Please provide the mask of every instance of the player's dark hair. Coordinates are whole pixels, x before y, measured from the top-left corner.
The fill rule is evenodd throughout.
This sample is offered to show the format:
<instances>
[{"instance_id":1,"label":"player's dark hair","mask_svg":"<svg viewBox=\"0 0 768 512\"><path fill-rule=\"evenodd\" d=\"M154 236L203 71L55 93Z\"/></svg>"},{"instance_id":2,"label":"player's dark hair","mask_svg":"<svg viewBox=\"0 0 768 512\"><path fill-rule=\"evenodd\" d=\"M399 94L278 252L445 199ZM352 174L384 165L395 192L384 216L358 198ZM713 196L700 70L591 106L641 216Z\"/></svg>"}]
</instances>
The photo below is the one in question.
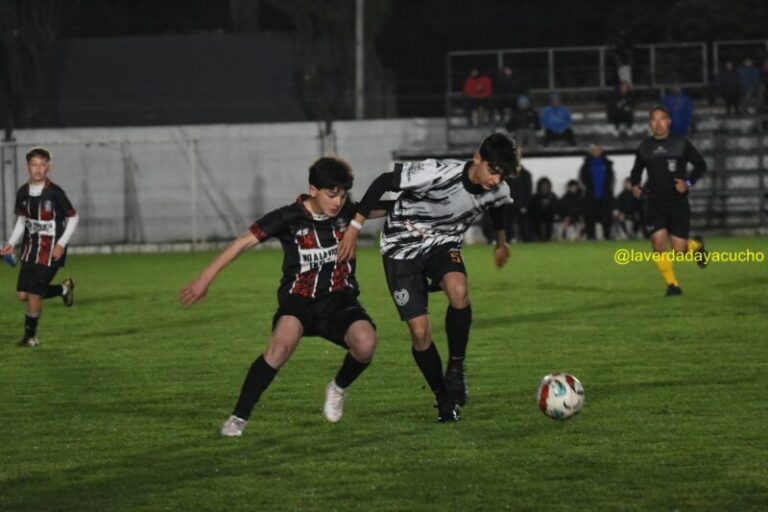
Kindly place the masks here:
<instances>
[{"instance_id":1,"label":"player's dark hair","mask_svg":"<svg viewBox=\"0 0 768 512\"><path fill-rule=\"evenodd\" d=\"M32 158L37 157L42 158L48 162L52 161L51 160L51 155L50 151L45 148L41 147L35 147L29 151L26 155L26 162L29 163Z\"/></svg>"},{"instance_id":2,"label":"player's dark hair","mask_svg":"<svg viewBox=\"0 0 768 512\"><path fill-rule=\"evenodd\" d=\"M338 188L346 191L351 189L353 184L353 175L352 170L348 163L339 158L331 157L321 157L310 166L309 173L309 184L318 189L334 189Z\"/></svg>"},{"instance_id":3,"label":"player's dark hair","mask_svg":"<svg viewBox=\"0 0 768 512\"><path fill-rule=\"evenodd\" d=\"M506 135L501 133L494 133L483 140L478 151L481 158L489 164L492 169L497 171L504 177L518 174L520 168L519 155L519 149L517 143L512 139Z\"/></svg>"}]
</instances>

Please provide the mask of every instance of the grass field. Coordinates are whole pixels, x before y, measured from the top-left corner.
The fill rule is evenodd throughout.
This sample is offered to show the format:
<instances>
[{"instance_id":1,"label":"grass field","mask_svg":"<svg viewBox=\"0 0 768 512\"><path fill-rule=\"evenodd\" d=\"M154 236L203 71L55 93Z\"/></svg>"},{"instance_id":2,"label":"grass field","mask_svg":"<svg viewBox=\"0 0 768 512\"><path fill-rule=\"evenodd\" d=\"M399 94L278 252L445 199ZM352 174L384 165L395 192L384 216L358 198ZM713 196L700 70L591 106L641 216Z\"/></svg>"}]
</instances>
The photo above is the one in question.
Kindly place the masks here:
<instances>
[{"instance_id":1,"label":"grass field","mask_svg":"<svg viewBox=\"0 0 768 512\"><path fill-rule=\"evenodd\" d=\"M47 302L38 334L43 346L27 350L14 345L22 333L23 308L14 298L16 270L0 267L0 511L281 510L738 510L768 510L768 263L714 264L701 271L693 264L676 265L684 296L663 298L664 285L652 263L616 266L612 253L622 246L646 251L648 242L513 245L511 262L502 272L492 268L490 247L465 247L474 313L468 368L470 399L458 424L435 424L431 397L411 357L408 338L388 295L379 258L374 249L360 250L358 268L363 302L378 325L380 345L371 368L352 386L342 422L328 425L321 414L324 388L343 358L342 350L318 338L306 338L258 405L242 439L220 438L218 429L231 410L248 366L264 346L274 308L281 252L255 251L244 255L220 276L204 302L187 311L176 303L177 290L210 260L213 254L72 256L66 272L77 278L77 304L68 311L59 300ZM567 370L578 376L586 388L586 404L581 414L566 423L549 420L537 410L534 395L540 377L553 370ZM711 239L711 249L768 251L767 238ZM442 355L447 353L443 328L445 298L432 294L433 323Z\"/></svg>"}]
</instances>

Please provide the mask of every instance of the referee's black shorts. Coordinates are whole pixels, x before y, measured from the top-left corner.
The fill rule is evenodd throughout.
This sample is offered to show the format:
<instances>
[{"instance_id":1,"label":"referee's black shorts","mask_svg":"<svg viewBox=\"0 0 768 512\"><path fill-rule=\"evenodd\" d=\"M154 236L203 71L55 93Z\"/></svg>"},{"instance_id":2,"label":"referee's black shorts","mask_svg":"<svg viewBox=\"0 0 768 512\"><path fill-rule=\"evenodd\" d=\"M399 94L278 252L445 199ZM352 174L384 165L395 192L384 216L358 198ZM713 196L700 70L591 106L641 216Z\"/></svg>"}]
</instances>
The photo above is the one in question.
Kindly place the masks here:
<instances>
[{"instance_id":1,"label":"referee's black shorts","mask_svg":"<svg viewBox=\"0 0 768 512\"><path fill-rule=\"evenodd\" d=\"M690 234L690 206L687 197L678 200L668 201L664 201L654 200L649 198L645 206L645 232L649 237L658 230L665 229L672 235L680 238L687 239Z\"/></svg>"}]
</instances>

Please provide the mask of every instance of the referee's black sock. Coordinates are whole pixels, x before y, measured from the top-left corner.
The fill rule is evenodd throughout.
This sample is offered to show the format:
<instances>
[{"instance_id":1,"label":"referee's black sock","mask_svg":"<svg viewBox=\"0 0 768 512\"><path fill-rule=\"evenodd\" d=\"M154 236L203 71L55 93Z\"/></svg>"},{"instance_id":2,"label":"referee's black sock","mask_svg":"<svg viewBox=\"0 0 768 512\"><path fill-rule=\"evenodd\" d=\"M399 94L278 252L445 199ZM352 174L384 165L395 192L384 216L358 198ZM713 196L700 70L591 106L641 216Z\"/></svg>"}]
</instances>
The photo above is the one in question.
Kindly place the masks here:
<instances>
[{"instance_id":1,"label":"referee's black sock","mask_svg":"<svg viewBox=\"0 0 768 512\"><path fill-rule=\"evenodd\" d=\"M335 378L335 382L338 387L345 389L350 386L369 365L370 361L365 363L359 362L348 352Z\"/></svg>"},{"instance_id":2,"label":"referee's black sock","mask_svg":"<svg viewBox=\"0 0 768 512\"><path fill-rule=\"evenodd\" d=\"M25 319L25 324L24 329L26 338L34 338L36 335L36 331L40 315L39 311L38 313L31 314L26 312Z\"/></svg>"},{"instance_id":3,"label":"referee's black sock","mask_svg":"<svg viewBox=\"0 0 768 512\"><path fill-rule=\"evenodd\" d=\"M446 312L445 325L449 349L449 366L454 365L462 365L465 357L469 336L470 327L472 320L472 312L471 305L461 309L457 309L449 305Z\"/></svg>"},{"instance_id":4,"label":"referee's black sock","mask_svg":"<svg viewBox=\"0 0 768 512\"><path fill-rule=\"evenodd\" d=\"M445 395L446 389L442 369L442 363L436 347L433 342L425 351L419 351L412 347L412 354L418 366L436 397L439 403Z\"/></svg>"},{"instance_id":5,"label":"referee's black sock","mask_svg":"<svg viewBox=\"0 0 768 512\"><path fill-rule=\"evenodd\" d=\"M44 297L45 299L54 297L63 296L63 285L48 285Z\"/></svg>"},{"instance_id":6,"label":"referee's black sock","mask_svg":"<svg viewBox=\"0 0 768 512\"><path fill-rule=\"evenodd\" d=\"M245 380L242 386L239 398L232 414L240 418L247 420L261 395L268 387L277 373L278 370L271 367L264 359L262 354L252 364Z\"/></svg>"}]
</instances>

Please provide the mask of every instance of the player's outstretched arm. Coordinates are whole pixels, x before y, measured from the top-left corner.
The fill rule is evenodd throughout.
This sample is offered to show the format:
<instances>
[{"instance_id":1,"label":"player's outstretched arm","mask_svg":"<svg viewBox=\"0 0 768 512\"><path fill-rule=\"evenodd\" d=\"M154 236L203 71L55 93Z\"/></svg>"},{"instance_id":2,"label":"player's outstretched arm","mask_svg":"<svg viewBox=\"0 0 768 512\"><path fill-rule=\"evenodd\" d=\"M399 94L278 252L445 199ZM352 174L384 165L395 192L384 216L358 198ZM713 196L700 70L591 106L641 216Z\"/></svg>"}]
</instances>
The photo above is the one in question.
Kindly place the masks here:
<instances>
[{"instance_id":1,"label":"player's outstretched arm","mask_svg":"<svg viewBox=\"0 0 768 512\"><path fill-rule=\"evenodd\" d=\"M397 189L393 185L393 172L383 173L372 182L359 204L357 212L355 216L352 220L339 245L337 256L337 261L344 262L354 258L356 245L360 229L365 221L376 207L382 196L385 192Z\"/></svg>"},{"instance_id":2,"label":"player's outstretched arm","mask_svg":"<svg viewBox=\"0 0 768 512\"><path fill-rule=\"evenodd\" d=\"M209 287L220 271L222 270L238 257L240 253L257 245L259 241L250 230L242 234L225 248L202 272L198 278L184 286L179 294L179 300L185 307L189 307L203 299L207 293Z\"/></svg>"},{"instance_id":3,"label":"player's outstretched arm","mask_svg":"<svg viewBox=\"0 0 768 512\"><path fill-rule=\"evenodd\" d=\"M509 247L506 240L506 233L504 227L504 210L509 205L502 205L491 209L489 211L493 228L496 233L496 243L494 251L494 262L497 268L502 268L506 263L509 258Z\"/></svg>"}]
</instances>

